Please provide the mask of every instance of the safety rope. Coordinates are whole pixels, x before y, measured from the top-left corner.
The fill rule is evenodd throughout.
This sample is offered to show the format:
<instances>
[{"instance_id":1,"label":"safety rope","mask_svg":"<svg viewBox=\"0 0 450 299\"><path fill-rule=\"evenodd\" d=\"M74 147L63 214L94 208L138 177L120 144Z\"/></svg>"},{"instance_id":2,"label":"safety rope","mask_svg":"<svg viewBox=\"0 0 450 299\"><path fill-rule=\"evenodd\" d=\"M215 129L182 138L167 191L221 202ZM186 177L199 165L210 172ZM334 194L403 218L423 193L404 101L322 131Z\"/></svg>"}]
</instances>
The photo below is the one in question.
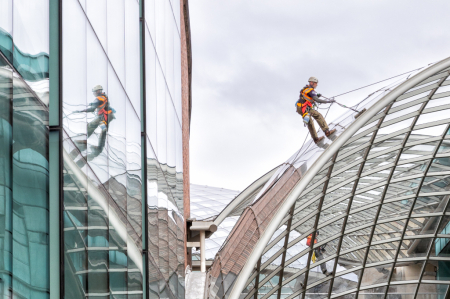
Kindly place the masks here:
<instances>
[{"instance_id":1,"label":"safety rope","mask_svg":"<svg viewBox=\"0 0 450 299\"><path fill-rule=\"evenodd\" d=\"M344 108L349 109L355 112L359 113L361 112L352 107L358 107L360 103L364 101L373 94L383 89L385 87L383 87L372 93L367 97L355 105L351 107L349 107L334 100L335 99L334 98L354 92L374 85L393 79L404 75L409 74L407 78L409 78L412 72L420 70L424 68L433 64L435 63L433 62L434 63L430 63L426 66L421 67L401 74L373 83L370 84L362 87L345 92L341 94L339 94L329 98L322 96L324 98L329 100L331 99L335 101L332 103L330 103L330 105L328 109L333 105L331 104L335 103ZM325 108L318 108L321 109L327 109Z\"/></svg>"},{"instance_id":2,"label":"safety rope","mask_svg":"<svg viewBox=\"0 0 450 299\"><path fill-rule=\"evenodd\" d=\"M334 100L334 102L332 103L331 104L329 108L328 109L330 108L332 104L335 103L344 108L346 108L356 112L358 113L361 112L351 107L349 107L340 103L338 103L338 102Z\"/></svg>"},{"instance_id":3,"label":"safety rope","mask_svg":"<svg viewBox=\"0 0 450 299\"><path fill-rule=\"evenodd\" d=\"M398 77L404 75L408 74L410 73L424 68L425 66L400 74L386 79L361 87L338 95L336 95L331 98L335 98L346 94L351 93L355 91L381 83ZM426 66L428 66L434 63L431 63Z\"/></svg>"},{"instance_id":4,"label":"safety rope","mask_svg":"<svg viewBox=\"0 0 450 299\"><path fill-rule=\"evenodd\" d=\"M309 129L308 132L301 146L299 152L298 150L297 154L293 160L294 161L296 160L301 152L301 150L305 144L310 134ZM313 141L305 150L303 153L303 156L308 151L313 143ZM324 118L326 118L330 110L331 106L331 104L327 109L327 111ZM313 121L311 118L310 121ZM326 109L325 107L324 109Z\"/></svg>"},{"instance_id":5,"label":"safety rope","mask_svg":"<svg viewBox=\"0 0 450 299\"><path fill-rule=\"evenodd\" d=\"M349 107L335 101L334 98L347 94L381 83L404 75L409 74L407 79L410 77L412 72L417 71L426 67L425 65L424 67L418 68L405 73L400 74L380 81L349 91L329 98L322 96L326 99L333 99L334 101L330 103L331 104L327 107L322 108L316 105L317 109L327 109L327 111L324 118L326 119L327 116L333 103L340 105L341 107L349 109L356 112L360 113L361 112L352 107L357 107L368 98L374 94L386 88L386 86L384 86L368 95L368 96L353 106ZM302 149L306 142L310 134L309 130L297 154L293 160L294 162L298 158L300 154L304 155L307 154L313 142L311 142L307 148L303 152ZM434 62L427 65L428 66L434 64ZM338 122L336 126L341 126Z\"/></svg>"}]
</instances>

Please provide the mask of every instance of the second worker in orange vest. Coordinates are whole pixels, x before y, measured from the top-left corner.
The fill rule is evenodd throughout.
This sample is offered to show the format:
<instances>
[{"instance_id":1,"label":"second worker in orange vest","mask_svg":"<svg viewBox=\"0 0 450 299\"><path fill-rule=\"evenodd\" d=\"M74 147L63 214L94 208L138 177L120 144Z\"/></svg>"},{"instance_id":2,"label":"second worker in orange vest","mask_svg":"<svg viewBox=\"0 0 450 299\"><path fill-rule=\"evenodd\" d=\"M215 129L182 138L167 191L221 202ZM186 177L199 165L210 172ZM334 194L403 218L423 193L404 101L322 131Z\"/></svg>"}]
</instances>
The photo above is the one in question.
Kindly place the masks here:
<instances>
[{"instance_id":1,"label":"second worker in orange vest","mask_svg":"<svg viewBox=\"0 0 450 299\"><path fill-rule=\"evenodd\" d=\"M314 253L316 258L317 263L318 262L322 260L323 260L323 252L325 252L325 248L326 244L324 245L323 245L314 249ZM322 263L320 266L321 269L323 274L324 274L327 276L328 276L334 273L327 270L327 268L326 263ZM306 245L312 247L311 244L311 242L313 234L310 234L307 238ZM314 243L315 245L318 241L319 232L318 230L315 234Z\"/></svg>"},{"instance_id":2,"label":"second worker in orange vest","mask_svg":"<svg viewBox=\"0 0 450 299\"><path fill-rule=\"evenodd\" d=\"M325 138L323 137L318 137L312 118L314 118L317 122L327 137L328 137L336 131L335 129L329 130L328 126L325 120L322 115L318 111L314 109L313 104L317 102L318 103L333 103L335 100L321 100L319 99L321 95L316 93L314 89L318 86L318 79L314 77L309 77L309 84L304 87L301 91L299 100L297 102L297 112L306 120L308 128L310 132L311 136L316 144Z\"/></svg>"}]
</instances>

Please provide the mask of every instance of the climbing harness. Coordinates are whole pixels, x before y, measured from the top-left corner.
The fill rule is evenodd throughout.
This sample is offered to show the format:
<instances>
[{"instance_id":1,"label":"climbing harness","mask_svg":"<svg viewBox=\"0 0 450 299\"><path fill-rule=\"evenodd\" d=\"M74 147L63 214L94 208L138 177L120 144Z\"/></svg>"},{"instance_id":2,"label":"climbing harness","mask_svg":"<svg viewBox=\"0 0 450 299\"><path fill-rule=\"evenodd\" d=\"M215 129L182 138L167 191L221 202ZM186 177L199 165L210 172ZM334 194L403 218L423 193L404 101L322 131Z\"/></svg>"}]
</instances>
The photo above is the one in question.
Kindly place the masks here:
<instances>
[{"instance_id":1,"label":"climbing harness","mask_svg":"<svg viewBox=\"0 0 450 299\"><path fill-rule=\"evenodd\" d=\"M109 110L108 100L106 96L98 96L97 99L102 102L103 102L98 108L98 112L96 113L100 116L103 116L102 122L106 127L108 123L108 115L112 113L113 112L110 108Z\"/></svg>"},{"instance_id":2,"label":"climbing harness","mask_svg":"<svg viewBox=\"0 0 450 299\"><path fill-rule=\"evenodd\" d=\"M314 90L314 89L308 86L306 86L301 90L300 97L296 104L297 108L297 114L298 112L302 116L304 124L306 127L309 123L311 118L309 112L313 107L312 103L313 99L309 96L308 97L308 93ZM304 103L299 102L303 99Z\"/></svg>"},{"instance_id":3,"label":"climbing harness","mask_svg":"<svg viewBox=\"0 0 450 299\"><path fill-rule=\"evenodd\" d=\"M310 102L311 102L312 99L309 95L308 97L308 93L314 90L314 88L308 87L309 86L305 87L301 90L301 97L302 97L306 100Z\"/></svg>"}]
</instances>

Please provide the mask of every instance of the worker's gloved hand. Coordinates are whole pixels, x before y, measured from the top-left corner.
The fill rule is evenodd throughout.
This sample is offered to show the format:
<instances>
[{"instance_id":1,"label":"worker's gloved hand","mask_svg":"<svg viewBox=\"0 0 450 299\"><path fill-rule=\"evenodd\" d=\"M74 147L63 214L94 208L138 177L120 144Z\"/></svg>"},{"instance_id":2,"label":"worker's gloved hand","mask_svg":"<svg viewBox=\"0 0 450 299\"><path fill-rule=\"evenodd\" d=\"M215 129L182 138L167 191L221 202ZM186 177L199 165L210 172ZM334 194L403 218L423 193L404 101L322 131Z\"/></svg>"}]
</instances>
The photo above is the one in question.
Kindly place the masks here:
<instances>
[{"instance_id":1,"label":"worker's gloved hand","mask_svg":"<svg viewBox=\"0 0 450 299\"><path fill-rule=\"evenodd\" d=\"M335 99L334 98L330 98L329 101L330 103L334 103L335 101Z\"/></svg>"},{"instance_id":2,"label":"worker's gloved hand","mask_svg":"<svg viewBox=\"0 0 450 299\"><path fill-rule=\"evenodd\" d=\"M322 96L319 92L317 95L318 99L319 98Z\"/></svg>"}]
</instances>

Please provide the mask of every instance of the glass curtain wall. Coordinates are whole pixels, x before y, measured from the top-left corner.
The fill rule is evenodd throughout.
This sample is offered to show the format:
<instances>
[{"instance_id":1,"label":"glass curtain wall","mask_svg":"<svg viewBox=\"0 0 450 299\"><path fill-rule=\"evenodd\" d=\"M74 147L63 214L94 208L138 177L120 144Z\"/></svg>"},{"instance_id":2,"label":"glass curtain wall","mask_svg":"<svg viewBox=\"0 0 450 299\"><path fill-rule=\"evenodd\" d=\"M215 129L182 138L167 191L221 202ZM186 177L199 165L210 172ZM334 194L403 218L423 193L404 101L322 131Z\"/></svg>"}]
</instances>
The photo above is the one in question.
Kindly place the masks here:
<instances>
[{"instance_id":1,"label":"glass curtain wall","mask_svg":"<svg viewBox=\"0 0 450 299\"><path fill-rule=\"evenodd\" d=\"M0 154L0 240L1 294L6 298L11 298L14 294L30 298L47 298L49 282L48 267L48 129L48 110L17 73L11 69L10 65L1 56L0 61L0 145L1 149ZM31 137L38 136L39 141Z\"/></svg>"},{"instance_id":2,"label":"glass curtain wall","mask_svg":"<svg viewBox=\"0 0 450 299\"><path fill-rule=\"evenodd\" d=\"M67 298L93 297L98 298L142 298L143 289L142 234L142 215L140 117L139 2L117 0L111 1L90 1L66 0L62 4L63 101L64 147L63 151L64 169L64 254L65 294Z\"/></svg>"},{"instance_id":3,"label":"glass curtain wall","mask_svg":"<svg viewBox=\"0 0 450 299\"><path fill-rule=\"evenodd\" d=\"M148 225L148 249L150 297L184 298L184 242L181 101L180 1L176 0L145 1L145 46L146 65L140 64L139 0L67 0L62 2L62 40L63 162L63 200L64 290L66 298L143 298L144 282L142 227ZM0 292L4 298L49 298L48 131L49 51L49 0L0 0L0 280ZM146 68L146 131L148 178L148 224L143 223L142 206L141 101L140 70Z\"/></svg>"},{"instance_id":4,"label":"glass curtain wall","mask_svg":"<svg viewBox=\"0 0 450 299\"><path fill-rule=\"evenodd\" d=\"M148 258L150 267L160 271L149 271L150 297L169 298L177 297L184 298L184 237L183 200L182 130L181 98L181 66L180 0L151 0L145 2L145 30L146 109L147 175L148 209Z\"/></svg>"},{"instance_id":5,"label":"glass curtain wall","mask_svg":"<svg viewBox=\"0 0 450 299\"><path fill-rule=\"evenodd\" d=\"M65 293L68 298L94 297L99 298L142 298L144 285L142 234L142 197L141 115L140 72L142 66L140 61L139 0L67 0L62 2L62 42L64 149L64 241ZM148 246L150 297L184 298L184 240L181 114L181 60L179 22L180 16L179 1L145 1L146 24L145 45L146 94L147 154Z\"/></svg>"},{"instance_id":6,"label":"glass curtain wall","mask_svg":"<svg viewBox=\"0 0 450 299\"><path fill-rule=\"evenodd\" d=\"M48 260L48 112L47 106L48 98L48 50L49 46L48 9L48 0L27 1L13 0L0 0L0 293L3 298L48 298L49 285Z\"/></svg>"}]
</instances>

